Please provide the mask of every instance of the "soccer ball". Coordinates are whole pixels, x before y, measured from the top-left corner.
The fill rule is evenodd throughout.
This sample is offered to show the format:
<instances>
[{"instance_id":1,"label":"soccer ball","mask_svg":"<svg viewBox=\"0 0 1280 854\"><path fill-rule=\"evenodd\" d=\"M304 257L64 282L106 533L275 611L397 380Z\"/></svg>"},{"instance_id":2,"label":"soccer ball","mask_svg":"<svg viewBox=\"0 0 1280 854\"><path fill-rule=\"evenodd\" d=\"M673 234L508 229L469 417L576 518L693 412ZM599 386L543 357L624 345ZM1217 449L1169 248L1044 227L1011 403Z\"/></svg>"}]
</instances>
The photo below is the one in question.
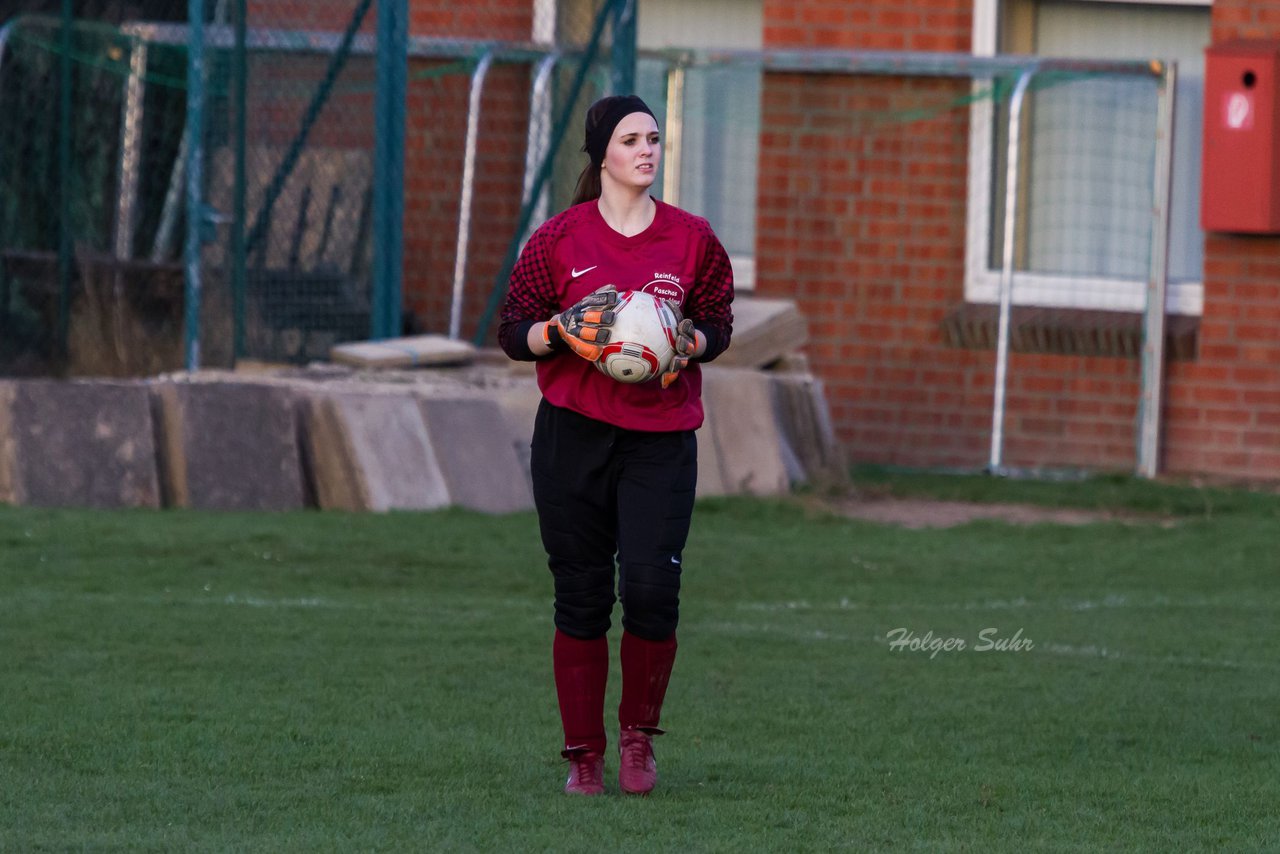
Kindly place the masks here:
<instances>
[{"instance_id":1,"label":"soccer ball","mask_svg":"<svg viewBox=\"0 0 1280 854\"><path fill-rule=\"evenodd\" d=\"M609 341L603 347L602 355L595 363L598 370L616 381L629 384L641 383L659 376L668 370L676 353L676 336L677 320L669 305L645 292L631 291L620 295L618 303L614 309L615 321L610 330Z\"/></svg>"}]
</instances>

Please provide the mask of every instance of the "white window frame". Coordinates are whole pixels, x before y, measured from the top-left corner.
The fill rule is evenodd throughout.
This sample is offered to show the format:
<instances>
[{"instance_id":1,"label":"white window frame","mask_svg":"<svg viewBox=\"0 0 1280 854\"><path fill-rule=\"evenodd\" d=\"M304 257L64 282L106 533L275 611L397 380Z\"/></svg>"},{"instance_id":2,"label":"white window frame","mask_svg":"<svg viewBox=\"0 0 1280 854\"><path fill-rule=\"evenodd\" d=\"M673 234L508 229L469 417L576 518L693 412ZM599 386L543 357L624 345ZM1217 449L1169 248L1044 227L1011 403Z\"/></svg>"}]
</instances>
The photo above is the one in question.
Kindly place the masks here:
<instances>
[{"instance_id":1,"label":"white window frame","mask_svg":"<svg viewBox=\"0 0 1280 854\"><path fill-rule=\"evenodd\" d=\"M993 104L991 98L975 98L970 108L967 227L965 271L965 297L967 302L996 303L999 298L1000 269L989 267L990 235L1003 225L992 222L990 178L993 165ZM1014 302L1018 305L1141 312L1146 306L1146 281L1014 271ZM998 29L1001 0L974 0L972 51L975 56L995 56L998 52ZM1169 282L1166 305L1169 314L1198 315L1203 313L1204 281ZM1211 6L1211 0L1092 0L1128 4ZM975 93L987 84L974 82Z\"/></svg>"}]
</instances>

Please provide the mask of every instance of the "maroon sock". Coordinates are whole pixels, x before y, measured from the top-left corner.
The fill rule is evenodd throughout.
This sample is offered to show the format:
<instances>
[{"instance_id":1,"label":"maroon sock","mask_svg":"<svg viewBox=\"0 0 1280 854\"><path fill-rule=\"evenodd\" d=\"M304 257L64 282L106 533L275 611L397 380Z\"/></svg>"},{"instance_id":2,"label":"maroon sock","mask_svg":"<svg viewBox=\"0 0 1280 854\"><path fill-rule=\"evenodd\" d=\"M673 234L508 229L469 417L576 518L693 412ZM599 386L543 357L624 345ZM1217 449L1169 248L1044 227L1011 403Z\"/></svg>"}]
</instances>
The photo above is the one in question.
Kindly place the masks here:
<instances>
[{"instance_id":1,"label":"maroon sock","mask_svg":"<svg viewBox=\"0 0 1280 854\"><path fill-rule=\"evenodd\" d=\"M677 648L675 634L662 641L651 641L624 631L621 643L622 695L619 711L619 722L623 730L636 729L658 732L659 718Z\"/></svg>"},{"instance_id":2,"label":"maroon sock","mask_svg":"<svg viewBox=\"0 0 1280 854\"><path fill-rule=\"evenodd\" d=\"M604 725L604 704L609 662L608 642L605 636L588 640L577 639L557 630L553 641L553 662L554 676L565 738L565 753L582 749L603 753L606 745Z\"/></svg>"}]
</instances>

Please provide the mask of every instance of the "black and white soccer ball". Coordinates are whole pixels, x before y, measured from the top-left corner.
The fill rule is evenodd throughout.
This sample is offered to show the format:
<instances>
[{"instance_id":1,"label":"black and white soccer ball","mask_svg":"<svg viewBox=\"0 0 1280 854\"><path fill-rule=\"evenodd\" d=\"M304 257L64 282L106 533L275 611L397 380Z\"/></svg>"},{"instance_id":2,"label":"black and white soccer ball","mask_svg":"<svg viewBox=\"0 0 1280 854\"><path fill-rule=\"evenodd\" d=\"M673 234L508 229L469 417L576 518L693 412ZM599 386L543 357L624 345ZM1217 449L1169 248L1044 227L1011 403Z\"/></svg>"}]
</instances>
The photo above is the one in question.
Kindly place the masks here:
<instances>
[{"instance_id":1,"label":"black and white soccer ball","mask_svg":"<svg viewBox=\"0 0 1280 854\"><path fill-rule=\"evenodd\" d=\"M618 303L614 309L615 320L610 329L610 336L596 365L597 369L618 382L629 384L640 383L653 379L668 371L676 354L676 330L678 322L674 313L666 301L640 291L630 291L620 295Z\"/></svg>"}]
</instances>

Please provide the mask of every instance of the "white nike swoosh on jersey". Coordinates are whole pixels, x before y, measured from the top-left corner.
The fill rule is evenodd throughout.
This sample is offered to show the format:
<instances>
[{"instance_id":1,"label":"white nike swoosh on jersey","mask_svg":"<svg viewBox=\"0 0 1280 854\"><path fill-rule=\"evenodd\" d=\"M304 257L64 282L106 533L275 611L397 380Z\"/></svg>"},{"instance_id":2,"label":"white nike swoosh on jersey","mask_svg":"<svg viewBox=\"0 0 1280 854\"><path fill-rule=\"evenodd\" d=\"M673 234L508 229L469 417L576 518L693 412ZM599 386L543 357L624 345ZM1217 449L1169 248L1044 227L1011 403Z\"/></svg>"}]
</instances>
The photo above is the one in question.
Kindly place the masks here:
<instances>
[{"instance_id":1,"label":"white nike swoosh on jersey","mask_svg":"<svg viewBox=\"0 0 1280 854\"><path fill-rule=\"evenodd\" d=\"M577 270L576 268L571 271L571 278L576 278L592 270L596 269L599 265L593 265L593 266L586 268L582 270Z\"/></svg>"}]
</instances>

